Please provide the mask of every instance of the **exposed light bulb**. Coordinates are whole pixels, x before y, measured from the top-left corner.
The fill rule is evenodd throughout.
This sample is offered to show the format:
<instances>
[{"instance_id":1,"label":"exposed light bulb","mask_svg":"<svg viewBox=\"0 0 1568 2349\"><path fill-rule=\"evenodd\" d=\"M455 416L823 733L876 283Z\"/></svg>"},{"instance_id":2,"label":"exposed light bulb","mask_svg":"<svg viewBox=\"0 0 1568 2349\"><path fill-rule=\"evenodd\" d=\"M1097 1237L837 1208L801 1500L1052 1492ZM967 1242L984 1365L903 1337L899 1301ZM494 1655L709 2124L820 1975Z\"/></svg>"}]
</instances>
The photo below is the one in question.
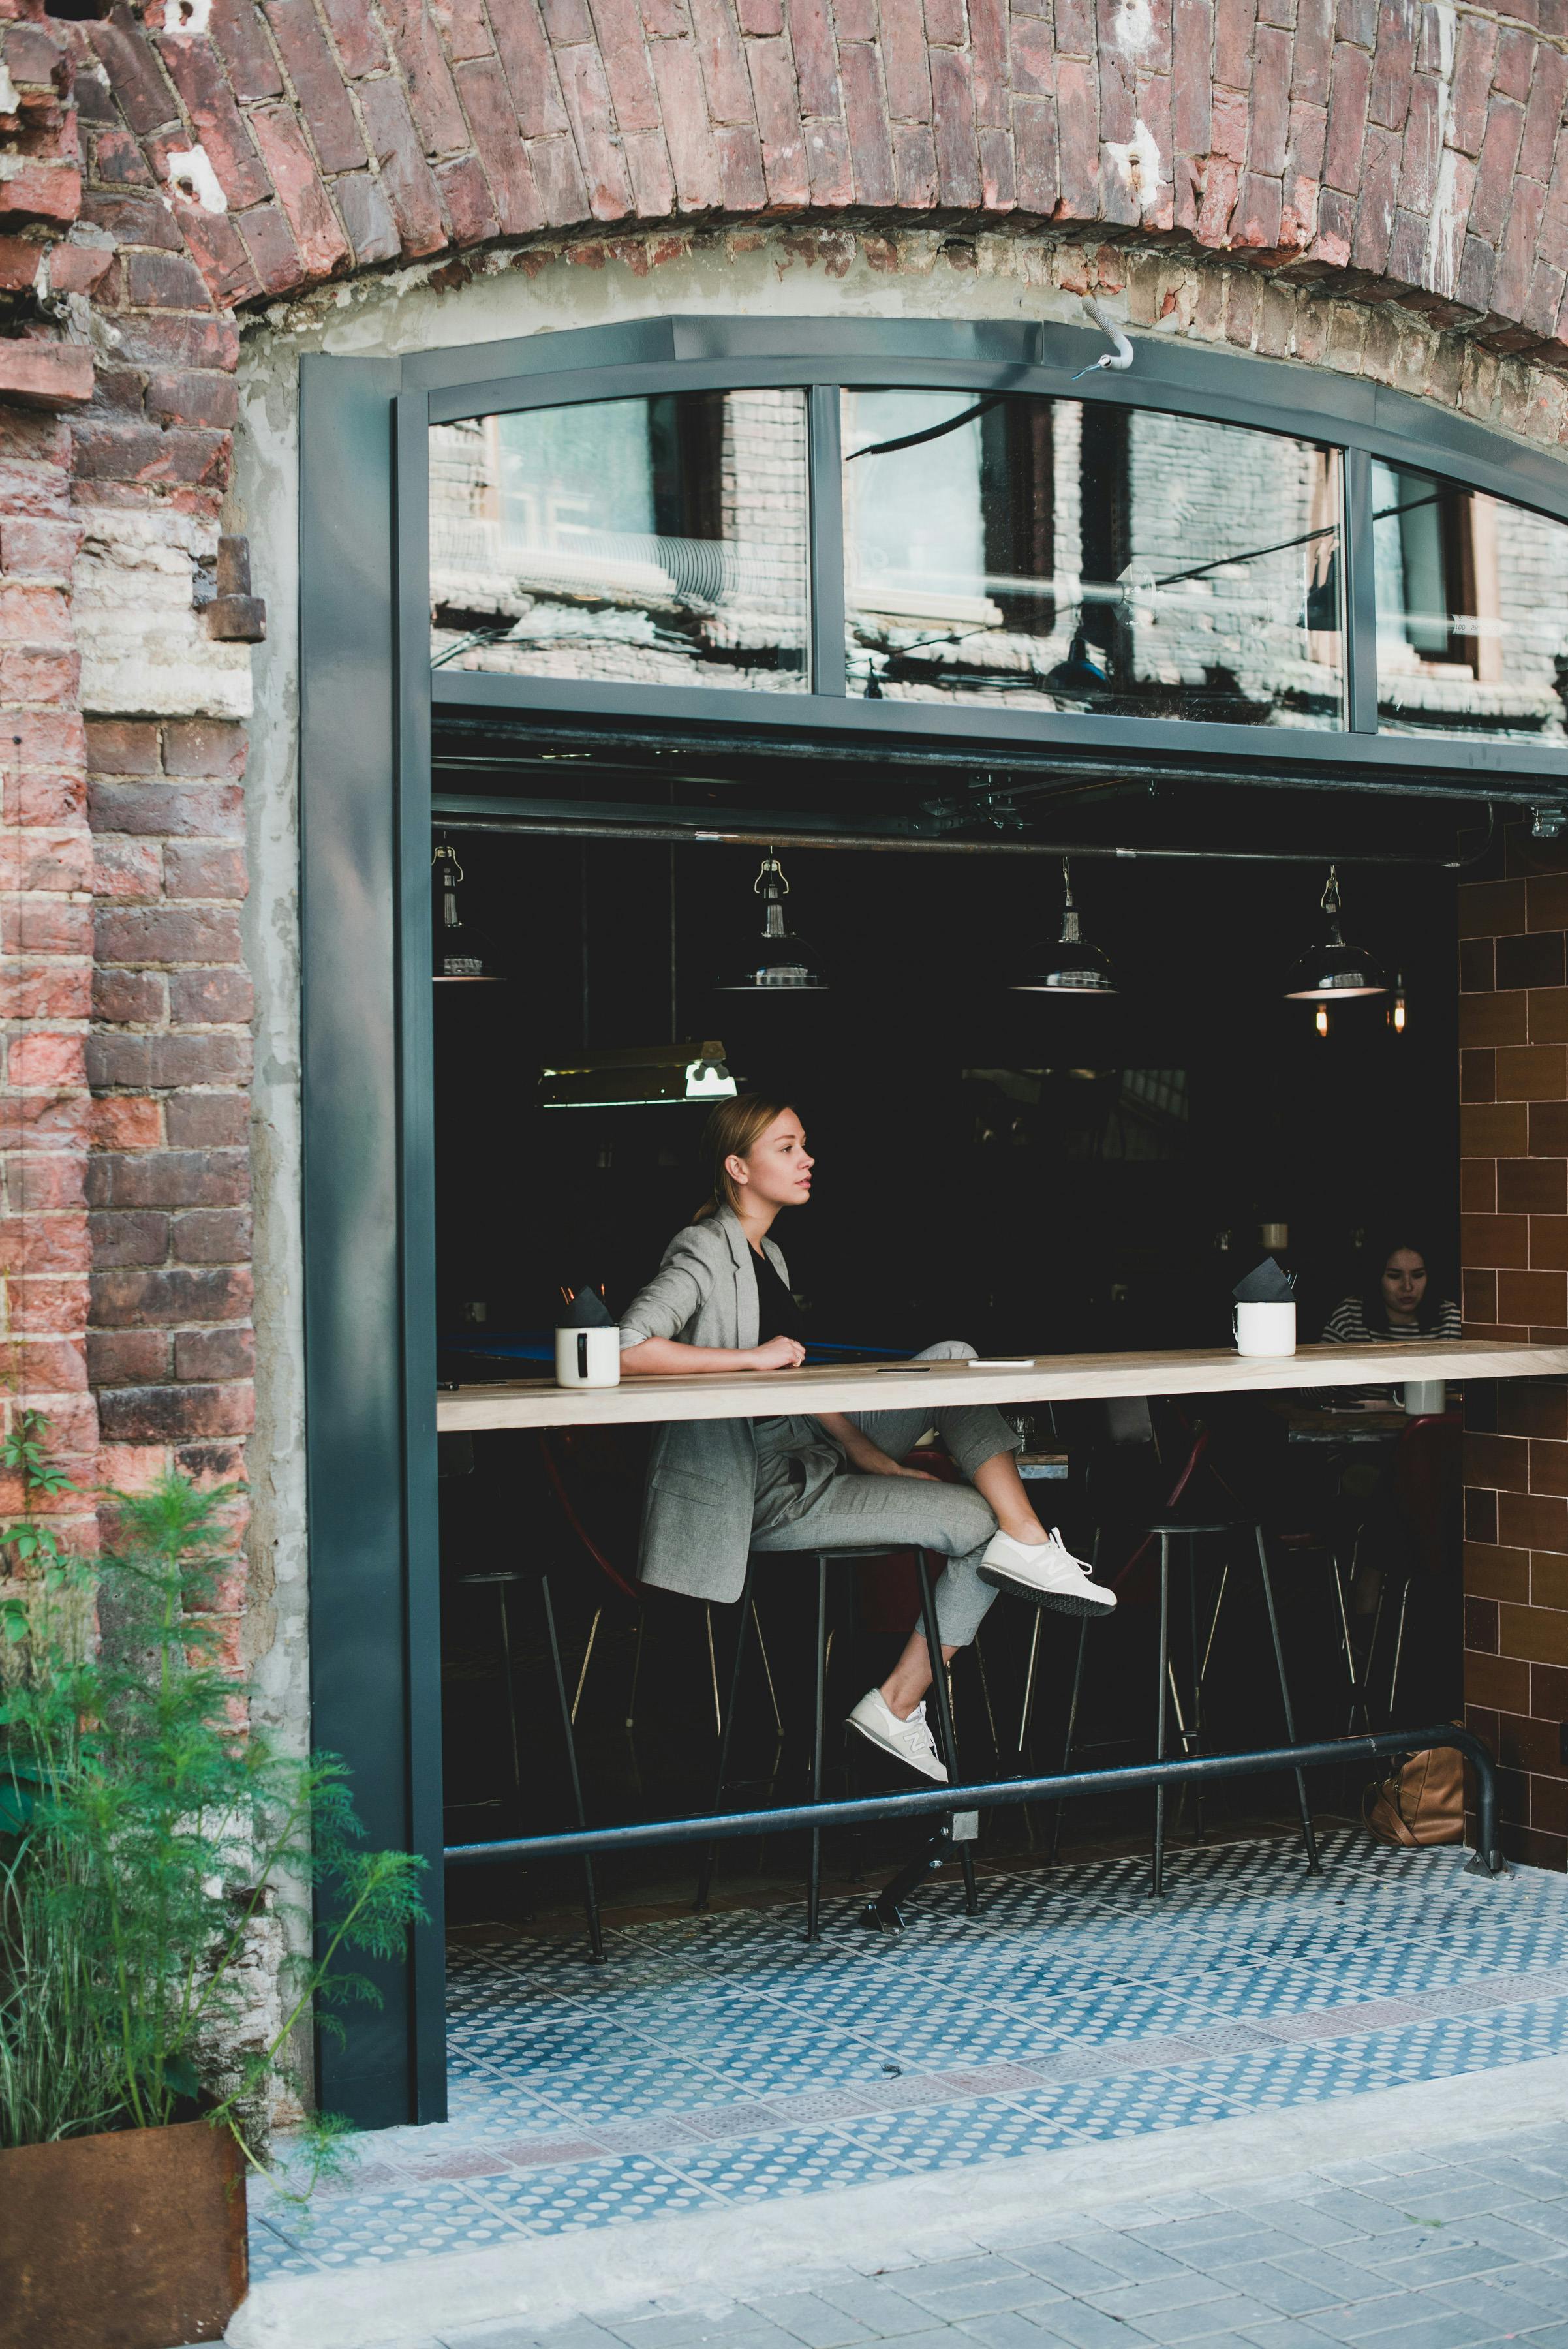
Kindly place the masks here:
<instances>
[{"instance_id":1,"label":"exposed light bulb","mask_svg":"<svg viewBox=\"0 0 1568 2349\"><path fill-rule=\"evenodd\" d=\"M1326 1038L1329 1031L1329 1019L1326 1006L1320 1004L1315 1010L1314 1026L1319 1036Z\"/></svg>"},{"instance_id":2,"label":"exposed light bulb","mask_svg":"<svg viewBox=\"0 0 1568 2349\"><path fill-rule=\"evenodd\" d=\"M1402 1034L1407 1028L1407 999L1402 974L1396 974L1396 988L1391 1015L1392 1025L1397 1032Z\"/></svg>"}]
</instances>

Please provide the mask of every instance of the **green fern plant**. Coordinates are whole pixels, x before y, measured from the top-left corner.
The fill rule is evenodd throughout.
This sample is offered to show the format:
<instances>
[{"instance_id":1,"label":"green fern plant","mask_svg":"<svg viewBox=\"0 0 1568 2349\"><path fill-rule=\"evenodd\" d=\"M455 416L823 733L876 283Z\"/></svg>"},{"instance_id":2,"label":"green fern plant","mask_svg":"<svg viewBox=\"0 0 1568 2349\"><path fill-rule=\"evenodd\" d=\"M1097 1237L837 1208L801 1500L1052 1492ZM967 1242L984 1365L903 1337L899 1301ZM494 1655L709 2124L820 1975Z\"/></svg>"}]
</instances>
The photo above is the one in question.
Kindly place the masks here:
<instances>
[{"instance_id":1,"label":"green fern plant","mask_svg":"<svg viewBox=\"0 0 1568 2349\"><path fill-rule=\"evenodd\" d=\"M341 2034L346 2007L379 1997L357 1960L397 1960L422 1911L415 1857L365 1849L341 1762L331 1754L291 1755L245 1717L246 1689L221 1661L220 1582L234 1562L223 1543L223 1513L236 1487L201 1491L187 1477L167 1474L144 1493L109 1495L119 1535L112 1549L90 1561L67 1555L32 1517L0 1533L27 1580L0 1605L0 2147L115 2127L158 2127L202 2110L261 2159L266 2107L289 2072L289 2043L311 2008L320 2028ZM37 1423L11 1433L26 1490L60 1493ZM254 2009L254 1952L265 1934L281 1968L282 2001L259 2024ZM344 2125L328 2116L310 2124L308 2150L317 2169L337 2158Z\"/></svg>"}]
</instances>

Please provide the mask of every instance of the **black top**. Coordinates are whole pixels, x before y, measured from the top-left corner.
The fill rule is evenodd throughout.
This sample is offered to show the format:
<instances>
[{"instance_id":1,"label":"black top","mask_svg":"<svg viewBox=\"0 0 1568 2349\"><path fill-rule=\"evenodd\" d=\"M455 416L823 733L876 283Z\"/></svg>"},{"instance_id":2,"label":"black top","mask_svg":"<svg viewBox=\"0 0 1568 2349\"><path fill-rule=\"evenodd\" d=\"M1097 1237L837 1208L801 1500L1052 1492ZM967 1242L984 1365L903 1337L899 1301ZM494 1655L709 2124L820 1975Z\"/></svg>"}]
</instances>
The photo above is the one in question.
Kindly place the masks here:
<instances>
[{"instance_id":1,"label":"black top","mask_svg":"<svg viewBox=\"0 0 1568 2349\"><path fill-rule=\"evenodd\" d=\"M764 1343L777 1335L805 1340L795 1300L766 1255L752 1249L758 1299L758 1343Z\"/></svg>"}]
</instances>

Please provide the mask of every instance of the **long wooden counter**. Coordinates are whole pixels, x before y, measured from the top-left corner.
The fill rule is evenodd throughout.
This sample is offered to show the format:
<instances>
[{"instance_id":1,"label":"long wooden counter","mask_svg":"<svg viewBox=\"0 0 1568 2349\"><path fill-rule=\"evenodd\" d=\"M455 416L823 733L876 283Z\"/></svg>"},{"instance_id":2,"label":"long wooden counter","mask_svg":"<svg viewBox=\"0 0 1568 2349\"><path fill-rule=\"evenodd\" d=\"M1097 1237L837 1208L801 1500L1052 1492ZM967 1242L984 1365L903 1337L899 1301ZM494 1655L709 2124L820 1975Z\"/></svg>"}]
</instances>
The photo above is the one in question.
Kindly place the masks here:
<instances>
[{"instance_id":1,"label":"long wooden counter","mask_svg":"<svg viewBox=\"0 0 1568 2349\"><path fill-rule=\"evenodd\" d=\"M940 1406L982 1401L1015 1404L1126 1396L1280 1391L1402 1382L1568 1376L1568 1347L1469 1340L1355 1345L1308 1345L1288 1358L1241 1357L1230 1349L1037 1356L1025 1368L969 1368L962 1361L919 1370L906 1364L865 1364L704 1376L628 1377L614 1388L561 1388L548 1378L464 1386L437 1395L437 1424L441 1432L612 1424Z\"/></svg>"}]
</instances>

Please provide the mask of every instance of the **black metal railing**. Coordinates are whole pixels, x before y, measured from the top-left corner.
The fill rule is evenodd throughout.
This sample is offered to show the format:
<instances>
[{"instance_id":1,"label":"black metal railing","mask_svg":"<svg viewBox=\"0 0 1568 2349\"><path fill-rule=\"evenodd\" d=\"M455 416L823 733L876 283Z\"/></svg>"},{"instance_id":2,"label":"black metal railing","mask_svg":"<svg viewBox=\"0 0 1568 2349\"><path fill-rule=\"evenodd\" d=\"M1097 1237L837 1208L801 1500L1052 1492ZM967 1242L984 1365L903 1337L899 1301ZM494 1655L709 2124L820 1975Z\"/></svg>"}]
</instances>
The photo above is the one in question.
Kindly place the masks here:
<instances>
[{"instance_id":1,"label":"black metal railing","mask_svg":"<svg viewBox=\"0 0 1568 2349\"><path fill-rule=\"evenodd\" d=\"M1493 1876L1504 1868L1498 1839L1496 1764L1474 1733L1449 1722L1431 1725L1235 1754L1208 1755L1112 1768L887 1793L870 1796L589 1827L448 1847L443 1856L450 1866L578 1857L662 1845L768 1835L790 1830L1063 1800L1116 1789L1183 1785L1227 1778L1345 1764L1438 1748L1457 1749L1476 1773L1477 1845L1471 1869Z\"/></svg>"}]
</instances>

